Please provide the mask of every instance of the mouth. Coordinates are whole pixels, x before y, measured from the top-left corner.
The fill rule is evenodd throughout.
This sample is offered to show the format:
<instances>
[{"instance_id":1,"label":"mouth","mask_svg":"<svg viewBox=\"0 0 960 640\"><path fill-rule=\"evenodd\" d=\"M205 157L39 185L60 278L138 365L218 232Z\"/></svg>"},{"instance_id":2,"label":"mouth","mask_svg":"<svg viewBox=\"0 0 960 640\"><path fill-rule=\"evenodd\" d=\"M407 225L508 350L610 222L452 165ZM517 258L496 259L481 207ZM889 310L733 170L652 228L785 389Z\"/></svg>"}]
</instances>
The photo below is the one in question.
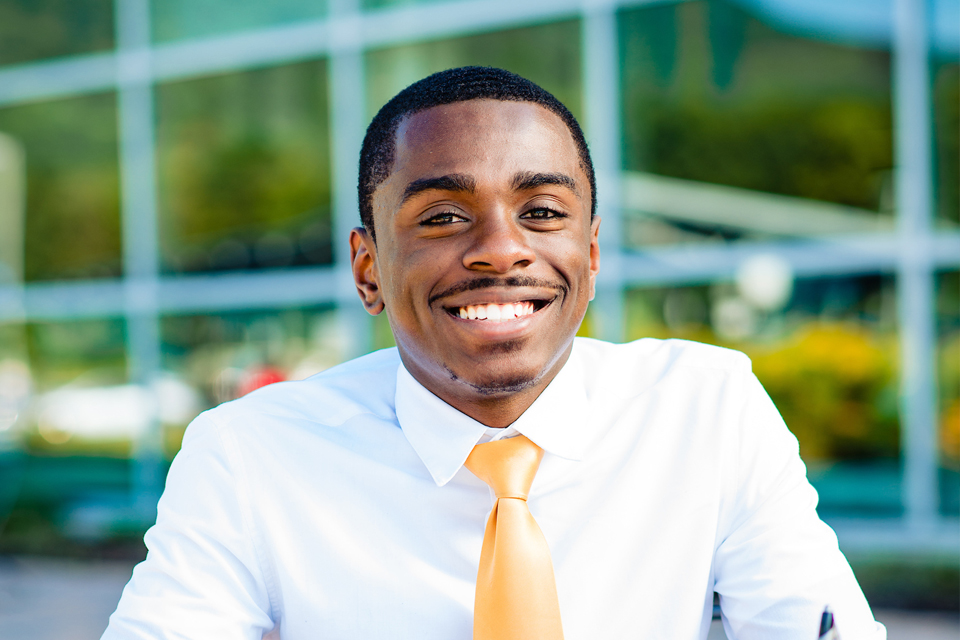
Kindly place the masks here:
<instances>
[{"instance_id":1,"label":"mouth","mask_svg":"<svg viewBox=\"0 0 960 640\"><path fill-rule=\"evenodd\" d=\"M450 314L463 320L480 321L494 323L508 322L528 317L550 304L551 300L522 300L514 302L498 303L480 303L454 307L447 307L446 311Z\"/></svg>"}]
</instances>

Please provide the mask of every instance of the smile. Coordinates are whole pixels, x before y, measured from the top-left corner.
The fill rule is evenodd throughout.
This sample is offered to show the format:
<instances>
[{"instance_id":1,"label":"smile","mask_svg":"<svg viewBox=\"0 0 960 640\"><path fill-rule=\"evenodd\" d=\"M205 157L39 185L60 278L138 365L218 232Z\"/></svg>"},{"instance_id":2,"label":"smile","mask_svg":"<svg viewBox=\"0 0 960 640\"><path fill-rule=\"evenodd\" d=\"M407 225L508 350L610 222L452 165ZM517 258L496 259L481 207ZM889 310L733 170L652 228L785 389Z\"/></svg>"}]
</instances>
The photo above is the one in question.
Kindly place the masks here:
<instances>
[{"instance_id":1,"label":"smile","mask_svg":"<svg viewBox=\"0 0 960 640\"><path fill-rule=\"evenodd\" d=\"M539 308L535 301L517 301L519 302L500 304L494 303L465 305L451 311L462 319L471 320L480 320L490 322L505 322L525 317L533 314ZM543 306L543 302L539 306Z\"/></svg>"}]
</instances>

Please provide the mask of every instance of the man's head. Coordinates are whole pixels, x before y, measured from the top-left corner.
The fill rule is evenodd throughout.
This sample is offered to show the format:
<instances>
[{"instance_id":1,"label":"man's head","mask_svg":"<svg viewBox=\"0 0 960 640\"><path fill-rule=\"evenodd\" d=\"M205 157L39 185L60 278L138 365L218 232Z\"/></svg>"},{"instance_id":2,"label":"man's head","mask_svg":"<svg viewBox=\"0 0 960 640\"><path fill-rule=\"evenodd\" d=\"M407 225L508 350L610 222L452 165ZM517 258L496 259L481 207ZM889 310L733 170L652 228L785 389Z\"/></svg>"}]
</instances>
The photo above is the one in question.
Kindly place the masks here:
<instances>
[{"instance_id":1,"label":"man's head","mask_svg":"<svg viewBox=\"0 0 960 640\"><path fill-rule=\"evenodd\" d=\"M567 108L551 94L533 82L505 70L486 67L461 67L436 73L405 88L382 107L367 129L360 155L358 189L360 214L363 225L375 240L376 234L373 212L373 195L378 185L390 175L394 160L397 128L403 119L432 107L475 99L526 102L537 104L554 113L566 124L577 147L583 169L590 185L591 214L596 215L596 188L593 164L583 133L577 121Z\"/></svg>"},{"instance_id":2,"label":"man's head","mask_svg":"<svg viewBox=\"0 0 960 640\"><path fill-rule=\"evenodd\" d=\"M593 292L599 264L592 170L582 134L567 110L536 85L500 70L470 68L442 73L413 85L384 107L368 131L361 168L361 181L367 176L364 228L355 229L350 238L356 286L369 313L386 311L405 367L419 382L453 406L490 426L506 426L528 407L564 364ZM507 79L512 88L493 97L495 79ZM391 105L407 93L406 101L419 107L406 110ZM439 96L410 97L426 90L421 85L437 88ZM467 88L456 87L459 77Z\"/></svg>"}]
</instances>

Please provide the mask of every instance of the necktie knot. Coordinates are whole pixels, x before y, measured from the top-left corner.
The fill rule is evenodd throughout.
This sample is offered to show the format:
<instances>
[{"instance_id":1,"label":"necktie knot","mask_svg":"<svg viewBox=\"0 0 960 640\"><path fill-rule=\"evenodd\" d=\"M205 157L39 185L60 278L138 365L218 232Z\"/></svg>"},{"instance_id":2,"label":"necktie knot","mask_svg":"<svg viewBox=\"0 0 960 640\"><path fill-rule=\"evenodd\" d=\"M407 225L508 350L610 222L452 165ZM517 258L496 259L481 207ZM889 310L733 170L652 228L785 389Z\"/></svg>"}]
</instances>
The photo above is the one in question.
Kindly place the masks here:
<instances>
[{"instance_id":1,"label":"necktie knot","mask_svg":"<svg viewBox=\"0 0 960 640\"><path fill-rule=\"evenodd\" d=\"M491 487L498 499L511 498L526 500L543 455L542 449L523 435L516 437L489 442L475 446L464 464L469 470Z\"/></svg>"}]
</instances>

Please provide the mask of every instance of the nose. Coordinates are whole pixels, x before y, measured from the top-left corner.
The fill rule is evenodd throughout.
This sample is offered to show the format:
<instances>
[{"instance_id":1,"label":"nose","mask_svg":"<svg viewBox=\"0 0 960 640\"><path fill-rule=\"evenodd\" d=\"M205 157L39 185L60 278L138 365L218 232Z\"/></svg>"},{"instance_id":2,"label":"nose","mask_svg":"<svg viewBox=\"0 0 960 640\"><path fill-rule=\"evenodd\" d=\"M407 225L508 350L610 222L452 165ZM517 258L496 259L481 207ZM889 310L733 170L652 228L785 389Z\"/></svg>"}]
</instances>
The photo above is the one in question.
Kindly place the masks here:
<instances>
[{"instance_id":1,"label":"nose","mask_svg":"<svg viewBox=\"0 0 960 640\"><path fill-rule=\"evenodd\" d=\"M536 256L529 244L527 234L530 233L508 214L487 216L474 230L474 241L463 256L463 264L467 269L499 273L507 273L515 268L528 266L535 261Z\"/></svg>"}]
</instances>

